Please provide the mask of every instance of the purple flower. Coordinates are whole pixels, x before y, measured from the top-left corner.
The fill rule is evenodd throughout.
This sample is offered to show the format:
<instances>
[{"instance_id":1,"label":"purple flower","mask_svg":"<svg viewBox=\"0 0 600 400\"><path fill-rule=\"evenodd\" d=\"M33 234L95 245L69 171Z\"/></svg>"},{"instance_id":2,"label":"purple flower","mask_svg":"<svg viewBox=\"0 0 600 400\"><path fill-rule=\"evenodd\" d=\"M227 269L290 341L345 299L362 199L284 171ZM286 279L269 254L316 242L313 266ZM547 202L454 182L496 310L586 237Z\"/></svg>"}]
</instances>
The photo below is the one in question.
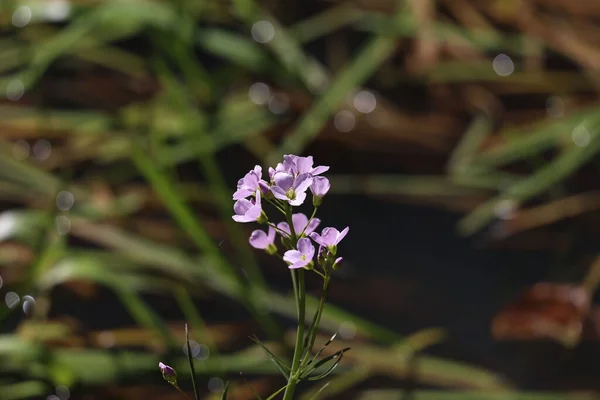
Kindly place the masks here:
<instances>
[{"instance_id":1,"label":"purple flower","mask_svg":"<svg viewBox=\"0 0 600 400\"><path fill-rule=\"evenodd\" d=\"M276 233L275 229L269 225L268 234L261 230L257 230L253 231L249 238L249 242L251 246L257 249L266 249L270 246L274 244Z\"/></svg>"},{"instance_id":2,"label":"purple flower","mask_svg":"<svg viewBox=\"0 0 600 400\"><path fill-rule=\"evenodd\" d=\"M232 217L236 222L246 223L247 222L253 222L258 220L262 212L260 191L256 191L256 199L249 200L244 198L237 201L234 205L234 212L237 214Z\"/></svg>"},{"instance_id":3,"label":"purple flower","mask_svg":"<svg viewBox=\"0 0 600 400\"><path fill-rule=\"evenodd\" d=\"M311 241L307 238L298 239L297 250L290 250L286 251L283 257L284 261L290 264L288 268L292 269L302 268L311 263L315 252L315 249Z\"/></svg>"},{"instance_id":4,"label":"purple flower","mask_svg":"<svg viewBox=\"0 0 600 400\"><path fill-rule=\"evenodd\" d=\"M313 167L313 156L301 157L294 155L284 155L284 159L283 163L278 163L275 169L269 167L269 176L272 181L274 176L277 172L284 172L296 176L307 173L313 176L319 175L329 170L329 166L323 166Z\"/></svg>"},{"instance_id":5,"label":"purple flower","mask_svg":"<svg viewBox=\"0 0 600 400\"><path fill-rule=\"evenodd\" d=\"M336 229L331 227L327 227L323 229L321 236L315 232L311 233L310 236L315 242L322 246L330 249L338 244L347 234L349 230L349 227L347 227L342 231L340 232Z\"/></svg>"},{"instance_id":6,"label":"purple flower","mask_svg":"<svg viewBox=\"0 0 600 400\"><path fill-rule=\"evenodd\" d=\"M308 236L317 228L321 221L317 218L313 218L309 223L308 219L306 215L302 213L296 213L292 215L292 222L294 229L295 235L300 235L304 230L304 235ZM290 228L288 222L280 222L277 226L280 230L291 236Z\"/></svg>"},{"instance_id":7,"label":"purple flower","mask_svg":"<svg viewBox=\"0 0 600 400\"><path fill-rule=\"evenodd\" d=\"M256 165L253 170L249 171L243 178L238 181L237 185L237 189L233 196L233 200L238 200L246 198L252 195L260 188L264 193L268 192L268 184L262 178L262 169L260 165Z\"/></svg>"},{"instance_id":8,"label":"purple flower","mask_svg":"<svg viewBox=\"0 0 600 400\"><path fill-rule=\"evenodd\" d=\"M319 175L329 170L329 166L320 166L313 168L313 156L304 157L292 156L288 157L295 157L294 162L294 167L292 167L292 171L297 174L308 173L312 176Z\"/></svg>"},{"instance_id":9,"label":"purple flower","mask_svg":"<svg viewBox=\"0 0 600 400\"><path fill-rule=\"evenodd\" d=\"M177 375L175 370L171 367L161 362L159 362L159 367L161 371L164 380L165 380L173 385L177 385Z\"/></svg>"},{"instance_id":10,"label":"purple flower","mask_svg":"<svg viewBox=\"0 0 600 400\"><path fill-rule=\"evenodd\" d=\"M310 187L310 189L313 195L313 204L316 208L321 204L323 196L328 192L331 186L329 180L324 177L318 176L313 178L313 181Z\"/></svg>"},{"instance_id":11,"label":"purple flower","mask_svg":"<svg viewBox=\"0 0 600 400\"><path fill-rule=\"evenodd\" d=\"M312 183L312 177L308 173L301 174L295 177L291 174L284 172L278 172L273 176L274 184L271 188L273 195L278 199L286 201L293 206L298 206L302 204L306 197L306 191Z\"/></svg>"}]
</instances>

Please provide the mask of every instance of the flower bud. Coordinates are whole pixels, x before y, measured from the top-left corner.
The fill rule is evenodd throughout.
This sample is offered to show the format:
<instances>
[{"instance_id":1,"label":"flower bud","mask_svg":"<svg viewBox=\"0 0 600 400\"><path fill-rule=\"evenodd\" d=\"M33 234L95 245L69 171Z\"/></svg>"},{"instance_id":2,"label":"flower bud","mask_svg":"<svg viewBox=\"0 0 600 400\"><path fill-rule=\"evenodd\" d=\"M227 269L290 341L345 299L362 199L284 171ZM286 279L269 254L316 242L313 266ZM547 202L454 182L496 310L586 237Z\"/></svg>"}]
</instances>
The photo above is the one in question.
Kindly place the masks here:
<instances>
[{"instance_id":1,"label":"flower bud","mask_svg":"<svg viewBox=\"0 0 600 400\"><path fill-rule=\"evenodd\" d=\"M159 362L159 367L161 371L164 380L171 384L172 385L177 386L177 375L175 370L171 367L161 362Z\"/></svg>"}]
</instances>

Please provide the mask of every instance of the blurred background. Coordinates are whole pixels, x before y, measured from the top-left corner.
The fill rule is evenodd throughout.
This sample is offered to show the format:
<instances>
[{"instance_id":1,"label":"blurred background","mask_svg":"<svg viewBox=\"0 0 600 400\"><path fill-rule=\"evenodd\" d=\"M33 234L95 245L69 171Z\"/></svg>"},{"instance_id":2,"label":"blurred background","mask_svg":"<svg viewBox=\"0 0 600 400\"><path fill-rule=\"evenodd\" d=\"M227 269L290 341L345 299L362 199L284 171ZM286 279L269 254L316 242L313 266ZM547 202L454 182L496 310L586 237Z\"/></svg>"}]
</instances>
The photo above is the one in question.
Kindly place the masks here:
<instances>
[{"instance_id":1,"label":"blurred background","mask_svg":"<svg viewBox=\"0 0 600 400\"><path fill-rule=\"evenodd\" d=\"M2 0L0 14L0 399L175 399L181 396L160 377L159 360L176 367L184 390L192 390L184 350L184 322L189 322L199 387L205 399L220 399L225 381L231 381L229 399L266 398L285 382L260 348L248 336L255 334L282 358L291 358L296 313L286 266L249 247L247 238L256 225L232 223L232 196L237 180L255 165L275 166L285 154L314 155L316 165L328 165L332 188L319 212L323 226L351 227L339 250L346 261L333 282L318 344L339 332L326 354L351 346L337 372L323 381L302 383L297 399L397 399L600 399L600 310L592 301L600 279L599 237L600 217L600 3L583 0L196 0ZM313 306L320 282L308 281Z\"/></svg>"}]
</instances>

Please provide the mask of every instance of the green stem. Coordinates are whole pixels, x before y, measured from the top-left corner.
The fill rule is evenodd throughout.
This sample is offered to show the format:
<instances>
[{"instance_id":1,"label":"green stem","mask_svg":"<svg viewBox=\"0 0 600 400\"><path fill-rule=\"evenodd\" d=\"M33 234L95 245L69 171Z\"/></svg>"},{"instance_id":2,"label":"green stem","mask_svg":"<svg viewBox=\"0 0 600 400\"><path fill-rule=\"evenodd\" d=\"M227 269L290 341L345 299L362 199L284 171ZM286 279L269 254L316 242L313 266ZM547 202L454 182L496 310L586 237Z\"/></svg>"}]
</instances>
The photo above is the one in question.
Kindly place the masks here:
<instances>
[{"instance_id":1,"label":"green stem","mask_svg":"<svg viewBox=\"0 0 600 400\"><path fill-rule=\"evenodd\" d=\"M307 224L304 228L301 234L299 235L300 237L304 235L304 233L309 226L311 221L312 221L316 214L318 207L314 207L313 212L307 223Z\"/></svg>"},{"instance_id":2,"label":"green stem","mask_svg":"<svg viewBox=\"0 0 600 400\"><path fill-rule=\"evenodd\" d=\"M189 400L191 400L187 394L176 384L173 384L174 387Z\"/></svg>"},{"instance_id":3,"label":"green stem","mask_svg":"<svg viewBox=\"0 0 600 400\"><path fill-rule=\"evenodd\" d=\"M306 349L305 350L306 354L304 359L301 364L301 371L307 365L318 331L318 329L327 297L330 280L330 275L327 275L324 280L322 293L320 301L316 313L317 313L314 325L309 333L310 337L310 340Z\"/></svg>"},{"instance_id":4,"label":"green stem","mask_svg":"<svg viewBox=\"0 0 600 400\"><path fill-rule=\"evenodd\" d=\"M297 271L292 271L292 276L295 288L297 283L297 288L295 291L297 294L296 298L298 315L298 324L295 348L288 383L282 400L292 400L297 383L298 383L301 370L300 367L300 362L304 351L303 346L305 319L305 293L304 270L301 269ZM296 272L298 276L297 282L296 283Z\"/></svg>"}]
</instances>

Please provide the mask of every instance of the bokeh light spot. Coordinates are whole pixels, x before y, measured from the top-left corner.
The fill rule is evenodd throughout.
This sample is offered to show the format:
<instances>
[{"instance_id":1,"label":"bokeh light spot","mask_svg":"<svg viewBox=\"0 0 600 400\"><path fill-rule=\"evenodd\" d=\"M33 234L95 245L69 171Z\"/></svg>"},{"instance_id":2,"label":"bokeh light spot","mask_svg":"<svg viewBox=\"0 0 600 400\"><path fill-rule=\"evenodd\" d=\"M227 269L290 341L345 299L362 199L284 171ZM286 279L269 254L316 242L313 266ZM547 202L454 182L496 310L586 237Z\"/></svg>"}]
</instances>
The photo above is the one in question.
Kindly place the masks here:
<instances>
[{"instance_id":1,"label":"bokeh light spot","mask_svg":"<svg viewBox=\"0 0 600 400\"><path fill-rule=\"evenodd\" d=\"M65 235L69 233L71 228L71 222L69 218L66 216L62 215L57 217L56 218L56 225L57 233L60 235Z\"/></svg>"},{"instance_id":2,"label":"bokeh light spot","mask_svg":"<svg viewBox=\"0 0 600 400\"><path fill-rule=\"evenodd\" d=\"M21 6L14 10L12 17L12 24L16 27L22 28L26 26L31 20L32 16L32 12L30 8L26 6Z\"/></svg>"},{"instance_id":3,"label":"bokeh light spot","mask_svg":"<svg viewBox=\"0 0 600 400\"><path fill-rule=\"evenodd\" d=\"M60 400L68 400L70 396L70 392L69 388L63 385L60 385L55 388L55 390L56 394Z\"/></svg>"},{"instance_id":4,"label":"bokeh light spot","mask_svg":"<svg viewBox=\"0 0 600 400\"><path fill-rule=\"evenodd\" d=\"M494 58L493 63L493 71L500 76L507 76L511 75L514 71L514 64L511 58L505 54L499 54Z\"/></svg>"},{"instance_id":5,"label":"bokeh light spot","mask_svg":"<svg viewBox=\"0 0 600 400\"><path fill-rule=\"evenodd\" d=\"M518 205L516 201L512 199L503 199L496 204L494 208L494 212L497 218L504 220L508 220L513 218Z\"/></svg>"},{"instance_id":6,"label":"bokeh light spot","mask_svg":"<svg viewBox=\"0 0 600 400\"><path fill-rule=\"evenodd\" d=\"M60 191L57 196L56 201L57 206L60 210L65 211L66 211L70 210L73 206L75 201L74 197L72 193L67 191Z\"/></svg>"},{"instance_id":7,"label":"bokeh light spot","mask_svg":"<svg viewBox=\"0 0 600 400\"><path fill-rule=\"evenodd\" d=\"M11 101L17 101L21 99L24 95L25 89L23 82L19 79L12 79L8 84L6 88L6 98Z\"/></svg>"},{"instance_id":8,"label":"bokeh light spot","mask_svg":"<svg viewBox=\"0 0 600 400\"><path fill-rule=\"evenodd\" d=\"M24 313L29 316L33 313L36 303L35 299L31 296L27 295L22 297L22 308Z\"/></svg>"},{"instance_id":9,"label":"bokeh light spot","mask_svg":"<svg viewBox=\"0 0 600 400\"><path fill-rule=\"evenodd\" d=\"M590 141L590 134L588 130L583 125L579 125L573 129L572 134L572 139L576 146L580 147L584 147L588 145Z\"/></svg>"},{"instance_id":10,"label":"bokeh light spot","mask_svg":"<svg viewBox=\"0 0 600 400\"><path fill-rule=\"evenodd\" d=\"M24 160L29 156L30 152L30 146L28 142L24 140L18 140L13 146L13 157L18 160L20 161Z\"/></svg>"},{"instance_id":11,"label":"bokeh light spot","mask_svg":"<svg viewBox=\"0 0 600 400\"><path fill-rule=\"evenodd\" d=\"M18 294L17 293L10 291L12 292L7 292L5 296L5 302L8 307L12 309L16 307L20 302L20 298Z\"/></svg>"},{"instance_id":12,"label":"bokeh light spot","mask_svg":"<svg viewBox=\"0 0 600 400\"><path fill-rule=\"evenodd\" d=\"M267 43L273 39L275 34L275 30L272 24L269 21L264 20L254 23L251 29L251 34L253 38L256 42L263 43Z\"/></svg>"},{"instance_id":13,"label":"bokeh light spot","mask_svg":"<svg viewBox=\"0 0 600 400\"><path fill-rule=\"evenodd\" d=\"M54 22L59 22L63 21L67 19L71 13L71 5L70 1L66 0L55 0L51 1L44 2L43 12L43 16L46 20Z\"/></svg>"},{"instance_id":14,"label":"bokeh light spot","mask_svg":"<svg viewBox=\"0 0 600 400\"><path fill-rule=\"evenodd\" d=\"M256 82L250 86L249 91L249 96L252 102L258 105L263 105L267 103L271 97L271 92L270 87L266 84L262 82Z\"/></svg>"},{"instance_id":15,"label":"bokeh light spot","mask_svg":"<svg viewBox=\"0 0 600 400\"><path fill-rule=\"evenodd\" d=\"M44 139L37 140L33 147L33 153L35 158L41 161L45 160L50 156L51 152L51 146L50 142Z\"/></svg>"},{"instance_id":16,"label":"bokeh light spot","mask_svg":"<svg viewBox=\"0 0 600 400\"><path fill-rule=\"evenodd\" d=\"M211 392L216 393L222 392L224 388L224 381L220 378L216 377L212 377L208 382L208 388Z\"/></svg>"},{"instance_id":17,"label":"bokeh light spot","mask_svg":"<svg viewBox=\"0 0 600 400\"><path fill-rule=\"evenodd\" d=\"M334 120L334 125L338 131L343 132L349 132L354 128L355 124L355 117L350 111L346 110L342 110L335 115Z\"/></svg>"},{"instance_id":18,"label":"bokeh light spot","mask_svg":"<svg viewBox=\"0 0 600 400\"><path fill-rule=\"evenodd\" d=\"M366 114L371 113L375 109L376 105L376 98L372 92L364 90L359 92L355 95L353 100L353 104L357 111Z\"/></svg>"}]
</instances>

